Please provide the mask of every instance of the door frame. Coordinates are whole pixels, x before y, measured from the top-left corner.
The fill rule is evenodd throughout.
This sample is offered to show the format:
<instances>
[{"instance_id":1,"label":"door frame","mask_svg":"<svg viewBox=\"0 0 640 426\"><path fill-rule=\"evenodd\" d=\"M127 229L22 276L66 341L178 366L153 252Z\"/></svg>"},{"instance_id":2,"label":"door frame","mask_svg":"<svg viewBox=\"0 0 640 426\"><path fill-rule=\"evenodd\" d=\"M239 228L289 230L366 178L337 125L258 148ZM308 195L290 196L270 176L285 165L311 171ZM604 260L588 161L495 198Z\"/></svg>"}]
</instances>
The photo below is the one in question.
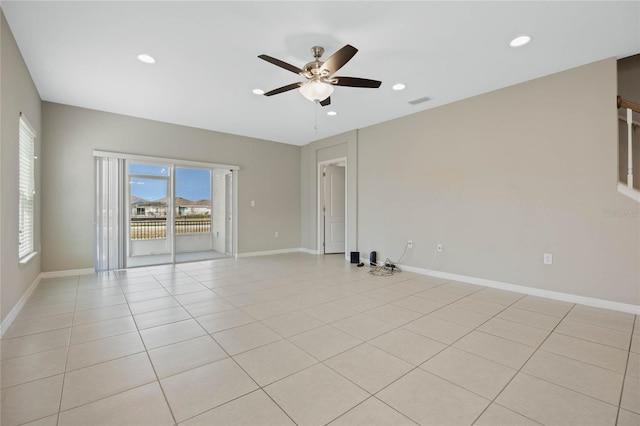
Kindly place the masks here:
<instances>
[{"instance_id":1,"label":"door frame","mask_svg":"<svg viewBox=\"0 0 640 426\"><path fill-rule=\"evenodd\" d=\"M345 172L345 254L344 252L345 258L349 258L348 251L349 244L348 235L349 235L348 228L349 197L348 192L348 164L347 157L340 157L323 161L317 163L317 239L317 253L323 255L325 254L324 249L324 216L322 211L324 203L324 182L323 171L325 166L344 162Z\"/></svg>"},{"instance_id":2,"label":"door frame","mask_svg":"<svg viewBox=\"0 0 640 426\"><path fill-rule=\"evenodd\" d=\"M236 197L235 175L232 170L229 174L224 174L225 200L224 222L225 230L225 254L235 256L236 251L235 251L237 232L236 219L235 215ZM231 221L231 226L228 230L227 222ZM231 211L230 219L228 219L229 211ZM232 235L227 235L229 231ZM229 191L231 192L231 196L229 196ZM230 186L228 184L230 179ZM230 248L230 250L226 249Z\"/></svg>"}]
</instances>

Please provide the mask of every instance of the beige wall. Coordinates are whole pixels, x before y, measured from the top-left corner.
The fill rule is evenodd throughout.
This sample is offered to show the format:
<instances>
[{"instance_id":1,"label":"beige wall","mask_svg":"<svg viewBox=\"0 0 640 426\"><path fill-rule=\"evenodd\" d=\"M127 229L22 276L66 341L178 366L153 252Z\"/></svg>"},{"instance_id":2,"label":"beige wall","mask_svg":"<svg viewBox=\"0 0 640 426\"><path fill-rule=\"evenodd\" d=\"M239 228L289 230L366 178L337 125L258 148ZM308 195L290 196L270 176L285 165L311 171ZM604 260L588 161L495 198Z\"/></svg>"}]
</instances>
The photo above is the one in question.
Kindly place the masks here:
<instances>
[{"instance_id":1,"label":"beige wall","mask_svg":"<svg viewBox=\"0 0 640 426\"><path fill-rule=\"evenodd\" d=\"M617 192L617 121L614 103L616 92L616 60L610 59L359 130L357 134L357 246L360 252L378 251L378 258L398 259L409 239L415 244L402 262L406 265L554 291L640 305L640 220L637 215L640 206ZM314 245L315 206L310 200L303 221L304 246L311 249ZM303 164L311 164L303 172L303 188L313 189L313 151L317 144L303 148ZM543 253L553 253L554 265L543 265ZM435 256L437 242L444 245L444 254Z\"/></svg>"},{"instance_id":2,"label":"beige wall","mask_svg":"<svg viewBox=\"0 0 640 426\"><path fill-rule=\"evenodd\" d=\"M300 245L300 147L288 145L91 110L52 103L44 102L42 107L44 137L42 174L43 178L43 216L42 221L43 271L82 269L93 267L94 166L92 154L93 149L239 166L238 183L238 253L296 248ZM249 206L251 199L256 201L256 207ZM275 230L279 232L279 239L274 237Z\"/></svg>"},{"instance_id":3,"label":"beige wall","mask_svg":"<svg viewBox=\"0 0 640 426\"><path fill-rule=\"evenodd\" d=\"M3 321L40 272L41 260L39 255L24 265L20 265L18 259L18 198L17 194L18 182L18 141L19 113L23 112L37 133L35 153L40 158L41 144L41 105L40 98L6 21L4 14L0 12L0 41L1 45L0 70L0 109L1 113L0 132L0 248L0 317ZM40 161L36 161L35 246L37 250L40 241Z\"/></svg>"}]
</instances>

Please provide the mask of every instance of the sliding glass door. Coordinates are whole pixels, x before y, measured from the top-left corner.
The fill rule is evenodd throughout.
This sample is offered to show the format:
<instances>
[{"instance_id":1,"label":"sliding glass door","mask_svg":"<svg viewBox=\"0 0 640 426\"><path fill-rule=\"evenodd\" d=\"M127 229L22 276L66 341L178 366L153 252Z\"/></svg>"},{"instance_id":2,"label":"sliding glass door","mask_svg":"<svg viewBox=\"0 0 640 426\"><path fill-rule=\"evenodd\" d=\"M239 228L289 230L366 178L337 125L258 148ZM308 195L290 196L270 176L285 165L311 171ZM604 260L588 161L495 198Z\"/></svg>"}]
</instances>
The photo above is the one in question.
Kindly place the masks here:
<instances>
[{"instance_id":1,"label":"sliding glass door","mask_svg":"<svg viewBox=\"0 0 640 426\"><path fill-rule=\"evenodd\" d=\"M163 256L170 261L173 237L173 228L170 224L172 219L171 198L171 165L157 165L134 163L128 163L129 188L128 195L129 207L129 244L128 257L141 256Z\"/></svg>"},{"instance_id":2,"label":"sliding glass door","mask_svg":"<svg viewBox=\"0 0 640 426\"><path fill-rule=\"evenodd\" d=\"M176 254L204 252L213 250L212 227L212 170L181 167L175 167L175 194L173 206L175 229Z\"/></svg>"},{"instance_id":3,"label":"sliding glass door","mask_svg":"<svg viewBox=\"0 0 640 426\"><path fill-rule=\"evenodd\" d=\"M138 266L218 258L230 255L232 251L232 232L229 226L231 215L231 187L228 183L231 175L231 170L182 166L170 164L154 164L134 162L127 162L128 199L127 208L128 217L126 266Z\"/></svg>"},{"instance_id":4,"label":"sliding glass door","mask_svg":"<svg viewBox=\"0 0 640 426\"><path fill-rule=\"evenodd\" d=\"M95 265L97 272L132 267L215 259L235 255L236 251L234 242L237 237L237 215L235 207L237 200L236 166L107 152L95 150L96 190Z\"/></svg>"}]
</instances>

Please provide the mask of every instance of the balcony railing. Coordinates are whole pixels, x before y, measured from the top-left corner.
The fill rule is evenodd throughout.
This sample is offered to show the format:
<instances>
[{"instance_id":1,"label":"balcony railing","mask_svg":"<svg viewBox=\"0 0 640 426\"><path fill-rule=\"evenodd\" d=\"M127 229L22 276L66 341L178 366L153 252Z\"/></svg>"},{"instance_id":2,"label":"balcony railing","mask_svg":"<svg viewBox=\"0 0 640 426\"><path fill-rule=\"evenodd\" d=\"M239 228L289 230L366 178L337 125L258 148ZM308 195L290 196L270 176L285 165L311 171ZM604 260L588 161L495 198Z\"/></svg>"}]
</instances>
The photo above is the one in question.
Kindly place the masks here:
<instances>
[{"instance_id":1,"label":"balcony railing","mask_svg":"<svg viewBox=\"0 0 640 426\"><path fill-rule=\"evenodd\" d=\"M143 240L162 239L166 238L167 233L166 218L131 218L130 225L130 236L131 240ZM206 218L177 218L175 221L175 234L188 234L207 233L211 232L211 217Z\"/></svg>"},{"instance_id":2,"label":"balcony railing","mask_svg":"<svg viewBox=\"0 0 640 426\"><path fill-rule=\"evenodd\" d=\"M628 147L627 150L627 180L626 184L629 190L634 190L633 162L633 128L634 124L633 119L633 111L640 113L640 104L639 104L623 99L619 95L617 98L617 108L626 108L626 120L628 133L627 140Z\"/></svg>"}]
</instances>

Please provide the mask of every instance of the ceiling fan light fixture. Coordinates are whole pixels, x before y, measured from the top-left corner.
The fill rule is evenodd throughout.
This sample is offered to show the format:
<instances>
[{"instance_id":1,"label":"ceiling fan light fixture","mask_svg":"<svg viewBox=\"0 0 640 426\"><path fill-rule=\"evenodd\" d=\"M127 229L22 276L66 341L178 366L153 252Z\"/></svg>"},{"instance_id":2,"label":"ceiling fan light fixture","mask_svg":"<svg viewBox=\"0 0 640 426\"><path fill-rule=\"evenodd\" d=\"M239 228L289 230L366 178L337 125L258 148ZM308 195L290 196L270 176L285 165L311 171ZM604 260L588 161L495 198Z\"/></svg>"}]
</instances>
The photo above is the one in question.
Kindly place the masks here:
<instances>
[{"instance_id":1,"label":"ceiling fan light fixture","mask_svg":"<svg viewBox=\"0 0 640 426\"><path fill-rule=\"evenodd\" d=\"M404 90L406 87L406 85L402 83L398 83L392 86L392 88L393 90L398 91Z\"/></svg>"},{"instance_id":2,"label":"ceiling fan light fixture","mask_svg":"<svg viewBox=\"0 0 640 426\"><path fill-rule=\"evenodd\" d=\"M265 93L264 90L257 88L252 90L252 93L256 95L263 95Z\"/></svg>"},{"instance_id":3,"label":"ceiling fan light fixture","mask_svg":"<svg viewBox=\"0 0 640 426\"><path fill-rule=\"evenodd\" d=\"M331 111L327 112L327 115L330 116L336 116L337 114L337 112L335 111Z\"/></svg>"},{"instance_id":4,"label":"ceiling fan light fixture","mask_svg":"<svg viewBox=\"0 0 640 426\"><path fill-rule=\"evenodd\" d=\"M313 102L320 102L328 98L333 92L334 88L331 84L321 81L316 80L312 80L300 86L299 90L302 95L309 100Z\"/></svg>"}]
</instances>

